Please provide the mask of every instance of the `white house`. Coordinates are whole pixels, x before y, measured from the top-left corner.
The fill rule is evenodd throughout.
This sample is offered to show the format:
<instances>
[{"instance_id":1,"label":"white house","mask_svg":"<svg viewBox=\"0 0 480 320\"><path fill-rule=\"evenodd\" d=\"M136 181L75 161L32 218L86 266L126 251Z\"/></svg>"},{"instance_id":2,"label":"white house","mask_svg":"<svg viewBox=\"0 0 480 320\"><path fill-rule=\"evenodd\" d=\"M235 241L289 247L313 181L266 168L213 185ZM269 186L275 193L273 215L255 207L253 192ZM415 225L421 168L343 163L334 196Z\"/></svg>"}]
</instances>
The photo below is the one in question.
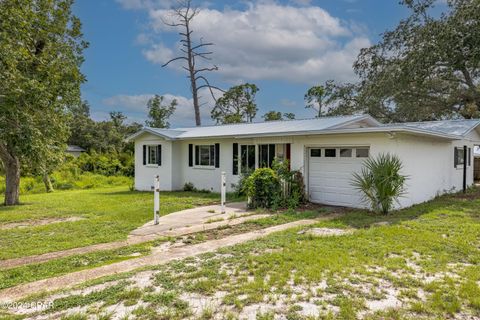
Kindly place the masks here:
<instances>
[{"instance_id":1,"label":"white house","mask_svg":"<svg viewBox=\"0 0 480 320\"><path fill-rule=\"evenodd\" d=\"M442 193L456 191L473 184L473 148L480 143L480 120L453 120L383 125L368 115L329 117L314 119L168 129L145 128L130 137L135 143L135 187L139 190L151 190L155 175L160 175L162 190L181 190L186 182L193 183L196 188L219 191L221 171L226 171L228 188L238 182L240 175L247 170L270 165L274 158L288 159L293 170L300 170L305 178L305 183L310 201L324 204L354 207L362 207L360 195L351 185L352 173L361 170L364 159L382 153L398 154L404 164L404 174L408 175L407 194L399 200L402 207L426 201Z\"/></svg>"}]
</instances>

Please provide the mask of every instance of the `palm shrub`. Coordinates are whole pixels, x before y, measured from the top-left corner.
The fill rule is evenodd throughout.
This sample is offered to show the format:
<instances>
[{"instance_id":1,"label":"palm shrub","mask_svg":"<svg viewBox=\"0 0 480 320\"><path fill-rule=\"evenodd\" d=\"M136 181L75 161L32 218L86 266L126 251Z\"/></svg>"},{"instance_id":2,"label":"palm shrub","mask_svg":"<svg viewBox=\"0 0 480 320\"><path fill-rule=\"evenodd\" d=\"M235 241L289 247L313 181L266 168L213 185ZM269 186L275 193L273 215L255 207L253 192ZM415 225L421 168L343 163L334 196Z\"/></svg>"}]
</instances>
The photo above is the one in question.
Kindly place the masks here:
<instances>
[{"instance_id":1,"label":"palm shrub","mask_svg":"<svg viewBox=\"0 0 480 320\"><path fill-rule=\"evenodd\" d=\"M398 202L398 198L402 196L405 192L405 184L407 177L401 174L403 166L401 161L398 156L387 153L385 154L380 154L376 157L367 159L364 163L360 173L354 173L353 178L352 185L362 193L363 201L370 206L373 211L378 213L387 214L394 208L394 204Z\"/></svg>"}]
</instances>

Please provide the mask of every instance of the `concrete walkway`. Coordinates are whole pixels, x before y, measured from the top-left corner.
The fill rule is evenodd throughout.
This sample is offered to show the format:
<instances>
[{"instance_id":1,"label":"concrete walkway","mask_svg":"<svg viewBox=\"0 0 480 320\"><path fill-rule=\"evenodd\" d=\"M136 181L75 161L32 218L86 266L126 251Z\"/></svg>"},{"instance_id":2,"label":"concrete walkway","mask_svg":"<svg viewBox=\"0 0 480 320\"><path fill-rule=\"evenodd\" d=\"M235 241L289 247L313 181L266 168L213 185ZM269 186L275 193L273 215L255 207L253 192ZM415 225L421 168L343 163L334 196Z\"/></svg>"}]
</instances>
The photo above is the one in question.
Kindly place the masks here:
<instances>
[{"instance_id":1,"label":"concrete walkway","mask_svg":"<svg viewBox=\"0 0 480 320\"><path fill-rule=\"evenodd\" d=\"M142 243L150 241L166 236L176 237L198 232L215 229L221 227L243 223L247 221L263 218L270 215L264 214L256 214L245 211L245 203L233 203L226 205L226 214L221 214L221 209L219 205L205 206L181 211L173 213L160 217L159 221L159 225L154 225L152 221L135 230L128 236L127 240L93 245L37 255L5 260L0 261L0 269L7 269L30 264L46 262L55 259L101 251L117 249L123 247Z\"/></svg>"},{"instance_id":2,"label":"concrete walkway","mask_svg":"<svg viewBox=\"0 0 480 320\"><path fill-rule=\"evenodd\" d=\"M156 248L151 255L134 259L124 261L92 269L84 270L53 278L46 279L6 289L0 291L0 303L12 302L30 295L45 291L53 291L70 287L87 281L106 276L121 273L132 271L139 268L164 264L169 262L175 260L215 251L220 248L231 246L248 241L257 239L272 233L294 227L313 224L320 220L300 220L297 221L264 229L227 237L221 239L208 241L194 245L187 245L180 247L172 247L167 250L164 248Z\"/></svg>"}]
</instances>

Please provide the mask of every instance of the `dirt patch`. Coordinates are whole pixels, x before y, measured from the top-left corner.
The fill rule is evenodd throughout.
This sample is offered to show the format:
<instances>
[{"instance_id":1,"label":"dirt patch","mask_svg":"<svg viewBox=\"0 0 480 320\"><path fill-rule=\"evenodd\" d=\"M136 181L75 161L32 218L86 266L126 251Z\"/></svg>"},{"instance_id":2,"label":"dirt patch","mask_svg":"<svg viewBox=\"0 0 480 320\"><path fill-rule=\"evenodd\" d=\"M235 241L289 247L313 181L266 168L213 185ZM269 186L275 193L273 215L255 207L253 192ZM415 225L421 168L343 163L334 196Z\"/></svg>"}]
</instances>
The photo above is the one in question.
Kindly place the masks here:
<instances>
[{"instance_id":1,"label":"dirt patch","mask_svg":"<svg viewBox=\"0 0 480 320\"><path fill-rule=\"evenodd\" d=\"M69 217L67 218L50 218L34 220L30 220L18 222L9 223L1 225L0 226L0 230L5 230L17 228L22 228L40 226L57 223L68 222L73 222L83 220L86 218L82 217Z\"/></svg>"},{"instance_id":2,"label":"dirt patch","mask_svg":"<svg viewBox=\"0 0 480 320\"><path fill-rule=\"evenodd\" d=\"M304 234L319 237L337 236L349 234L353 233L353 229L348 229L328 228L313 228L304 230L298 232L298 234Z\"/></svg>"}]
</instances>

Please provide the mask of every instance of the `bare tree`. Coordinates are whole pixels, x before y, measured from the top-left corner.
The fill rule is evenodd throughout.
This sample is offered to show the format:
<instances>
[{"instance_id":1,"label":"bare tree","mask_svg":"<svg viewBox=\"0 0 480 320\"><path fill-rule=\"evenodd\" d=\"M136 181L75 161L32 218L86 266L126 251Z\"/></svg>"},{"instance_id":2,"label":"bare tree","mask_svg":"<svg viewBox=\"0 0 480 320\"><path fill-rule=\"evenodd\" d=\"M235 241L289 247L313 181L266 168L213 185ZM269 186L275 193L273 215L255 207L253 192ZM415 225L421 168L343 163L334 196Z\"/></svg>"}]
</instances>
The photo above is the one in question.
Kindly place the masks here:
<instances>
[{"instance_id":1,"label":"bare tree","mask_svg":"<svg viewBox=\"0 0 480 320\"><path fill-rule=\"evenodd\" d=\"M201 125L200 107L199 98L199 90L203 88L208 88L214 100L216 99L212 89L223 90L210 84L204 74L206 72L215 71L219 69L216 65L210 66L197 66L197 58L205 60L211 60L210 55L214 53L207 48L214 44L210 42L203 42L202 37L199 44L195 44L192 37L191 21L199 14L199 9L191 6L191 0L180 0L178 6L172 10L173 21L162 21L165 25L176 28L180 28L181 46L180 50L182 54L161 65L164 67L175 61L182 60L186 63L181 67L187 71L190 82L191 89L195 114L195 121L197 126Z\"/></svg>"}]
</instances>

